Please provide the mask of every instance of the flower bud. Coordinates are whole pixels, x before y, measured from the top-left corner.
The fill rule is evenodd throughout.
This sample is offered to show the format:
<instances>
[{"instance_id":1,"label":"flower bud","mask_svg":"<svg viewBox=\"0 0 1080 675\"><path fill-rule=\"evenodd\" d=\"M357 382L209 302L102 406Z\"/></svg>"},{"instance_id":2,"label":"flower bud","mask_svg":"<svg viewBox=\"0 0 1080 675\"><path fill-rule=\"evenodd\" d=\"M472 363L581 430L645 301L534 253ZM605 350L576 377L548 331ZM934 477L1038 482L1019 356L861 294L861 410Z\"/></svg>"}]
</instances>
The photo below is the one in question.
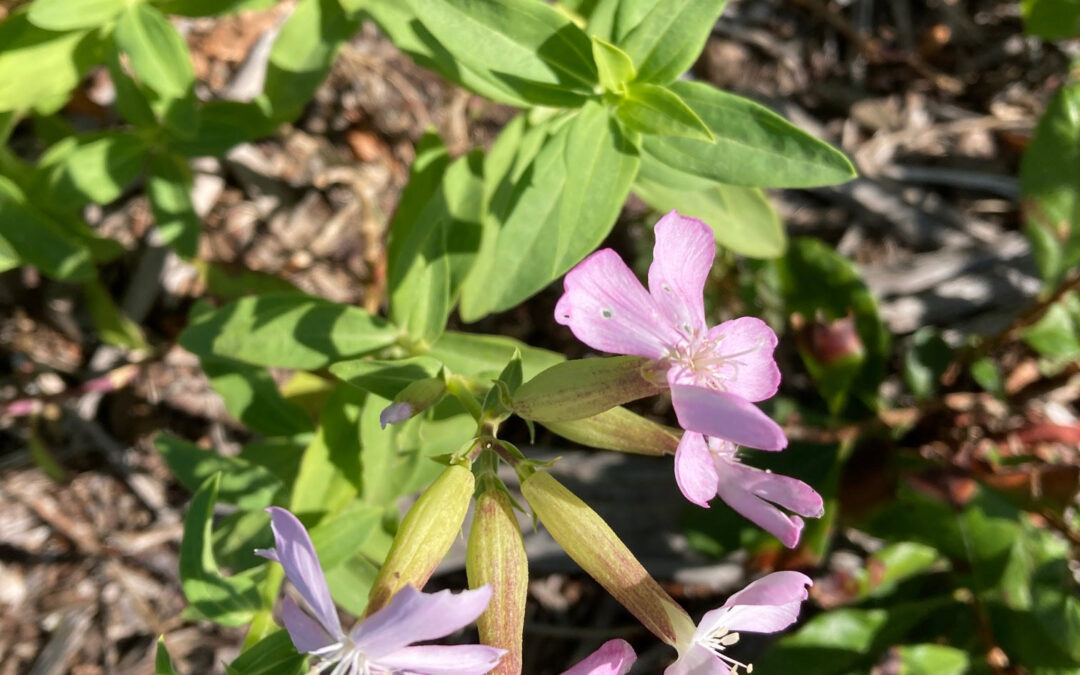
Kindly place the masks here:
<instances>
[{"instance_id":1,"label":"flower bud","mask_svg":"<svg viewBox=\"0 0 1080 675\"><path fill-rule=\"evenodd\" d=\"M616 407L596 415L582 419L557 422L543 422L544 426L564 438L589 447L636 454L661 456L675 453L680 437L678 431L652 421L621 407Z\"/></svg>"},{"instance_id":2,"label":"flower bud","mask_svg":"<svg viewBox=\"0 0 1080 675\"><path fill-rule=\"evenodd\" d=\"M861 362L865 354L865 350L857 329L854 316L850 314L846 317L830 321L819 318L804 325L800 322L793 321L797 330L797 340L800 350L824 366L831 366L850 361Z\"/></svg>"},{"instance_id":3,"label":"flower bud","mask_svg":"<svg viewBox=\"0 0 1080 675\"><path fill-rule=\"evenodd\" d=\"M389 552L369 593L369 603L364 615L369 615L384 606L398 590L408 584L421 589L444 556L459 533L474 490L474 478L470 469L459 465L451 465L423 492L402 520Z\"/></svg>"},{"instance_id":4,"label":"flower bud","mask_svg":"<svg viewBox=\"0 0 1080 675\"><path fill-rule=\"evenodd\" d=\"M684 610L664 591L599 515L546 472L536 471L521 483L523 495L548 531L568 555L625 607L649 630L669 645L676 646L679 636L693 635L695 629L694 623Z\"/></svg>"},{"instance_id":5,"label":"flower bud","mask_svg":"<svg viewBox=\"0 0 1080 675\"><path fill-rule=\"evenodd\" d=\"M383 429L389 424L394 424L402 422L418 414L439 401L446 391L446 383L442 378L432 377L413 381L396 395L393 402L380 413L380 424Z\"/></svg>"},{"instance_id":6,"label":"flower bud","mask_svg":"<svg viewBox=\"0 0 1080 675\"><path fill-rule=\"evenodd\" d=\"M631 356L619 356L607 358L582 359L563 362L552 366L518 388L513 397L513 411L523 418L542 422L575 420L599 414L623 403L659 393L666 387L648 374L649 360Z\"/></svg>"},{"instance_id":7,"label":"flower bud","mask_svg":"<svg viewBox=\"0 0 1080 675\"><path fill-rule=\"evenodd\" d=\"M488 584L492 589L492 598L487 609L477 622L482 644L507 650L498 667L490 672L496 675L520 675L522 666L522 636L528 585L528 565L521 532L506 492L493 484L477 496L474 517L468 541L466 564L469 586L474 589Z\"/></svg>"}]
</instances>

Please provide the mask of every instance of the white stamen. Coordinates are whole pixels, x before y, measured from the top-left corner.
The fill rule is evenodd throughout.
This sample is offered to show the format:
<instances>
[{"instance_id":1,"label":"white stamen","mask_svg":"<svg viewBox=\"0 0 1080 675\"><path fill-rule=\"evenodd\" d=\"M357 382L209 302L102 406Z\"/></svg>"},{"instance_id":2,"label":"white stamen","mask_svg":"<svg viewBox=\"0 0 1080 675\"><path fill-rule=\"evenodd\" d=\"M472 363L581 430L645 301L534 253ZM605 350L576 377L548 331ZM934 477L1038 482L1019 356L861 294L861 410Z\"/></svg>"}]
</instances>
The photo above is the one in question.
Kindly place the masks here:
<instances>
[{"instance_id":1,"label":"white stamen","mask_svg":"<svg viewBox=\"0 0 1080 675\"><path fill-rule=\"evenodd\" d=\"M721 627L715 633L699 642L700 645L730 666L730 675L738 675L738 668L742 668L747 675L753 672L753 665L738 661L723 653L725 648L739 642L739 636L738 632L728 632L727 628Z\"/></svg>"}]
</instances>

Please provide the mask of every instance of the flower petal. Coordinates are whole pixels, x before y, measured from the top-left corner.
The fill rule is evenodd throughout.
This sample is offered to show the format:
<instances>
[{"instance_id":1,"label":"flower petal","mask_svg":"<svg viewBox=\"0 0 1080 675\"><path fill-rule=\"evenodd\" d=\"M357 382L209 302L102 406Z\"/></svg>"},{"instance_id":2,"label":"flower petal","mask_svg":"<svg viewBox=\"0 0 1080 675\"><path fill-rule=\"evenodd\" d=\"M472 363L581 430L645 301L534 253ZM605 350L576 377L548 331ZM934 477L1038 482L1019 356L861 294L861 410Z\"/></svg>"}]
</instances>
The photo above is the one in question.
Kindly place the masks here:
<instances>
[{"instance_id":1,"label":"flower petal","mask_svg":"<svg viewBox=\"0 0 1080 675\"><path fill-rule=\"evenodd\" d=\"M414 414L413 408L408 402L394 402L385 407L380 413L379 420L381 429L385 429L387 425L401 423L411 418Z\"/></svg>"},{"instance_id":2,"label":"flower petal","mask_svg":"<svg viewBox=\"0 0 1080 675\"><path fill-rule=\"evenodd\" d=\"M717 493L718 478L716 465L703 435L695 432L685 432L677 447L674 464L676 480L681 492L689 501L705 508L710 508L708 503Z\"/></svg>"},{"instance_id":3,"label":"flower petal","mask_svg":"<svg viewBox=\"0 0 1080 675\"><path fill-rule=\"evenodd\" d=\"M614 639L606 642L597 650L580 662L562 674L565 675L624 675L629 671L636 659L636 654L633 649L626 641L619 639Z\"/></svg>"},{"instance_id":4,"label":"flower petal","mask_svg":"<svg viewBox=\"0 0 1080 675\"><path fill-rule=\"evenodd\" d=\"M267 511L271 516L271 525L275 539L275 548L268 550L255 550L256 554L278 562L283 566L286 575L313 611L314 617L335 640L342 638L344 634L316 553L308 533L300 521L291 512L279 507L267 507Z\"/></svg>"},{"instance_id":5,"label":"flower petal","mask_svg":"<svg viewBox=\"0 0 1080 675\"><path fill-rule=\"evenodd\" d=\"M708 339L717 343L715 350L718 356L726 357L726 369L731 368L732 375L725 382L728 391L752 402L764 400L774 395L779 387L781 376L773 355L778 341L776 334L766 323L756 317L742 317L718 324L707 332Z\"/></svg>"},{"instance_id":6,"label":"flower petal","mask_svg":"<svg viewBox=\"0 0 1080 675\"><path fill-rule=\"evenodd\" d=\"M700 220L682 216L676 211L671 211L656 223L655 231L654 259L649 270L649 285L650 293L671 324L688 334L705 332L706 326L703 298L704 286L709 274L715 255L715 236L711 228Z\"/></svg>"},{"instance_id":7,"label":"flower petal","mask_svg":"<svg viewBox=\"0 0 1080 675\"><path fill-rule=\"evenodd\" d=\"M734 394L686 384L671 383L672 401L679 423L684 429L731 441L739 445L766 450L778 450L786 447L787 441L781 428L758 408L745 399Z\"/></svg>"},{"instance_id":8,"label":"flower petal","mask_svg":"<svg viewBox=\"0 0 1080 675\"><path fill-rule=\"evenodd\" d=\"M756 479L758 471L734 463L728 465L728 471L723 472L717 490L719 497L735 511L779 539L787 548L794 548L798 543L803 527L803 520L797 516L790 516L752 492L746 482Z\"/></svg>"},{"instance_id":9,"label":"flower petal","mask_svg":"<svg viewBox=\"0 0 1080 675\"><path fill-rule=\"evenodd\" d=\"M420 646L404 647L384 656L372 660L372 665L396 672L401 671L426 675L483 675L497 666L505 650L482 645L426 645Z\"/></svg>"},{"instance_id":10,"label":"flower petal","mask_svg":"<svg viewBox=\"0 0 1080 675\"><path fill-rule=\"evenodd\" d=\"M818 518L824 514L823 498L809 485L798 479L746 466L740 465L743 473L741 481L743 487L755 495L805 517Z\"/></svg>"},{"instance_id":11,"label":"flower petal","mask_svg":"<svg viewBox=\"0 0 1080 675\"><path fill-rule=\"evenodd\" d=\"M396 593L389 604L365 619L352 630L351 636L358 649L373 659L393 653L412 643L435 639L452 633L476 620L486 608L491 596L491 589L487 585L473 591L464 591L454 594L447 590L431 593L422 593L409 584Z\"/></svg>"},{"instance_id":12,"label":"flower petal","mask_svg":"<svg viewBox=\"0 0 1080 675\"><path fill-rule=\"evenodd\" d=\"M577 338L594 349L612 353L658 358L680 338L676 330L664 317L656 304L632 272L613 250L603 249L590 255L566 275L564 282L564 292L555 309L556 322L569 327Z\"/></svg>"},{"instance_id":13,"label":"flower petal","mask_svg":"<svg viewBox=\"0 0 1080 675\"><path fill-rule=\"evenodd\" d=\"M293 601L291 597L286 596L282 601L281 618L291 640L298 651L308 653L314 652L336 642L335 638L330 635L316 620L311 617Z\"/></svg>"},{"instance_id":14,"label":"flower petal","mask_svg":"<svg viewBox=\"0 0 1080 675\"><path fill-rule=\"evenodd\" d=\"M694 644L686 653L681 655L677 661L665 669L664 675L731 675L732 671L730 665L726 665L712 653L700 645Z\"/></svg>"},{"instance_id":15,"label":"flower petal","mask_svg":"<svg viewBox=\"0 0 1080 675\"><path fill-rule=\"evenodd\" d=\"M787 604L793 602L803 602L809 597L808 588L812 586L813 582L807 575L793 571L779 571L764 576L756 580L730 597L725 604L726 606L741 605L768 605Z\"/></svg>"}]
</instances>

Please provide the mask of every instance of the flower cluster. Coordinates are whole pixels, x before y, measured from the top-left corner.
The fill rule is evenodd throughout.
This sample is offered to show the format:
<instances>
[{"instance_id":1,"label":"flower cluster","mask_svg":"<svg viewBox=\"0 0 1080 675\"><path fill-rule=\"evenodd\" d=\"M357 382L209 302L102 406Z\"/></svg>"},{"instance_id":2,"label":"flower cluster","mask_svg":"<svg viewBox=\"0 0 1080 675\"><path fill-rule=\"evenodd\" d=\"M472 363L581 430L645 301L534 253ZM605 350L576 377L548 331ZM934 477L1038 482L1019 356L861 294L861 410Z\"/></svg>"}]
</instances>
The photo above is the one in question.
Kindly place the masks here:
<instances>
[{"instance_id":1,"label":"flower cluster","mask_svg":"<svg viewBox=\"0 0 1080 675\"><path fill-rule=\"evenodd\" d=\"M708 327L702 294L715 256L714 234L707 224L672 211L655 226L654 259L648 272L648 291L615 252L607 248L593 253L565 276L564 293L556 306L555 318L585 344L600 351L648 358L650 372L661 373L671 394L673 407L684 434L675 454L676 482L687 499L706 508L711 497L718 496L735 510L779 538L788 548L797 545L804 523L800 517L821 517L824 508L820 496L804 482L741 465L735 444L765 450L782 450L788 444L781 428L753 404L775 395L781 377L773 356L777 335L761 320L747 316ZM773 505L777 504L798 515L789 516Z\"/></svg>"}]
</instances>

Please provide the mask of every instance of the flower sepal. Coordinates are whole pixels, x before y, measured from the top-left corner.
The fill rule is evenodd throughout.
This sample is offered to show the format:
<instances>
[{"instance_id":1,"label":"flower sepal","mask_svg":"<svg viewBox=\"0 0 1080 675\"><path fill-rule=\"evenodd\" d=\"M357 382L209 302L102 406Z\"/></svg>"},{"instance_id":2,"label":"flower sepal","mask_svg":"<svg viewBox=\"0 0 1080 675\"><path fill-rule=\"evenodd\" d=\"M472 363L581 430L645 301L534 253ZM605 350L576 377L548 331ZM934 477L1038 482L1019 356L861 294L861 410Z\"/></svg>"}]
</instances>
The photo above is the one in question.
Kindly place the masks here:
<instances>
[{"instance_id":1,"label":"flower sepal","mask_svg":"<svg viewBox=\"0 0 1080 675\"><path fill-rule=\"evenodd\" d=\"M618 356L605 358L578 359L554 365L520 386L514 394L512 404L514 413L523 418L543 423L576 420L600 414L624 403L656 394L667 388L662 375L657 376L654 365L648 360L633 356Z\"/></svg>"}]
</instances>

